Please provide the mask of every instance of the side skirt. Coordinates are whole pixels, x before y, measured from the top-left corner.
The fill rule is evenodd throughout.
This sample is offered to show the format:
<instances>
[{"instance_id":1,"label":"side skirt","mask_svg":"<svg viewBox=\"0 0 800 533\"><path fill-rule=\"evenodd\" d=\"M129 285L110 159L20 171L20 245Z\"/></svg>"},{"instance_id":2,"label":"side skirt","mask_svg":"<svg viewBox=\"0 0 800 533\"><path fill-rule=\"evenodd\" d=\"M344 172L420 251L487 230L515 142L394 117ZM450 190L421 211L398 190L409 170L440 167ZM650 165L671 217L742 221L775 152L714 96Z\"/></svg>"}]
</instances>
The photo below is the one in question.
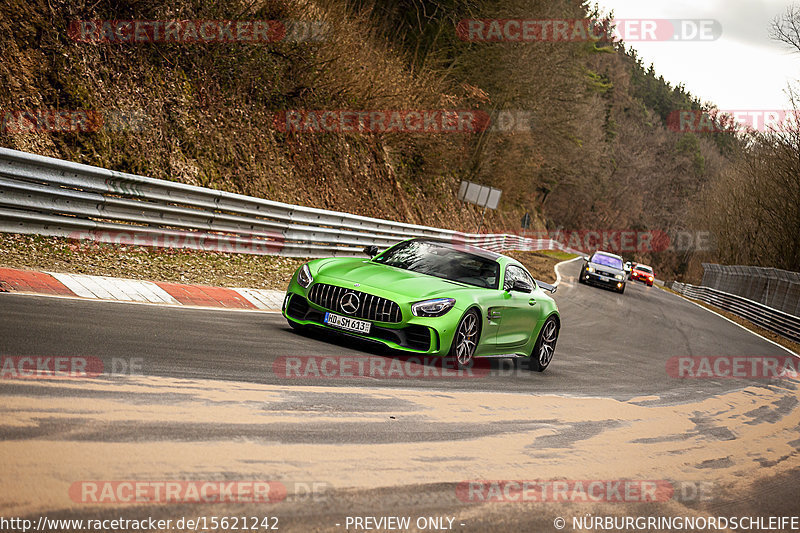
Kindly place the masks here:
<instances>
[{"instance_id":1,"label":"side skirt","mask_svg":"<svg viewBox=\"0 0 800 533\"><path fill-rule=\"evenodd\" d=\"M528 356L522 354L514 353L508 354L500 354L478 355L474 356L474 358L479 359L492 359L515 358L528 358Z\"/></svg>"}]
</instances>

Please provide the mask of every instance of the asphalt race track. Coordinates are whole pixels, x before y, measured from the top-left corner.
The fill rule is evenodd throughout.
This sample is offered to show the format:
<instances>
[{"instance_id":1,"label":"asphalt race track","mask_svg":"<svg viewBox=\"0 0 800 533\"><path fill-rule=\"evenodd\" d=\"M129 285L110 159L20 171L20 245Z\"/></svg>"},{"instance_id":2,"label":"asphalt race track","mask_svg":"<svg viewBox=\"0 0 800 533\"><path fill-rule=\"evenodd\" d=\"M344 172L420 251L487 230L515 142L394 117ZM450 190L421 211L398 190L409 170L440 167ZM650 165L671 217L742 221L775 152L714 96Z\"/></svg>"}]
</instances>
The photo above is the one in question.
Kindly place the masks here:
<instances>
[{"instance_id":1,"label":"asphalt race track","mask_svg":"<svg viewBox=\"0 0 800 533\"><path fill-rule=\"evenodd\" d=\"M323 378L287 380L273 374L273 364L278 357L294 355L344 356L369 354L390 357L394 354L367 343L359 344L348 338L326 338L294 332L279 314L187 309L132 304L102 303L72 299L3 295L0 323L0 350L4 354L42 356L91 356L109 362L114 358L141 358L144 374L169 377L217 379L274 384L357 386L366 384L362 378L327 380ZM368 385L513 392L550 393L591 396L606 396L619 399L655 395L665 400L689 400L743 386L735 380L703 381L702 386L685 380L665 380L665 366L669 357L715 355L786 355L786 351L713 314L661 289L630 281L623 295L600 288L576 284L577 262L565 267L566 276L555 296L564 321L554 361L543 375L512 370L511 360L491 362L497 374L478 380L385 379Z\"/></svg>"},{"instance_id":2,"label":"asphalt race track","mask_svg":"<svg viewBox=\"0 0 800 533\"><path fill-rule=\"evenodd\" d=\"M629 281L624 295L576 283L578 262L562 266L563 279L556 296L563 323L554 361L543 374L531 372L523 362L492 361L487 372L471 379L452 377L284 377L281 361L290 356L371 357L391 361L395 354L348 338L314 336L293 331L279 314L177 308L0 293L0 356L76 356L98 358L122 374L88 380L1 380L0 393L3 398L2 453L18 466L0 475L0 484L19 515L85 517L127 515L173 516L253 512L253 504L220 504L202 507L192 504L91 506L67 496L67 486L84 479L237 479L324 480L331 489L317 501L296 497L257 512L281 515L282 530L344 531L344 517L355 514L437 514L456 517L456 529L514 531L523 526L554 532L553 516L598 511L589 504L528 503L470 504L455 498L451 484L463 479L702 479L717 489L713 499L668 502L657 508L604 503L603 512L671 513L796 511L798 454L800 449L797 382L732 379L677 379L668 375L666 361L675 356L788 356L789 352L706 310L661 289ZM480 453L489 445L497 453Z\"/></svg>"}]
</instances>

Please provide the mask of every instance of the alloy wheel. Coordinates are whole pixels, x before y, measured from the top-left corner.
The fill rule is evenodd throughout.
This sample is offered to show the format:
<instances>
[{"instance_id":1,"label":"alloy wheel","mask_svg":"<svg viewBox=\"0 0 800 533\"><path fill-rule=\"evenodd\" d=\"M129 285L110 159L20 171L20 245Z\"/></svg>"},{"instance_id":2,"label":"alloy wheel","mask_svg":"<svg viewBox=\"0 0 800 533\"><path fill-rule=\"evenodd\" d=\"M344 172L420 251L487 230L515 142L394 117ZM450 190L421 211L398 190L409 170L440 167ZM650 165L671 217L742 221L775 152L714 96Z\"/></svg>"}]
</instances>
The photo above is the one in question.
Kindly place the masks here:
<instances>
[{"instance_id":1,"label":"alloy wheel","mask_svg":"<svg viewBox=\"0 0 800 533\"><path fill-rule=\"evenodd\" d=\"M455 353L458 363L463 366L468 364L471 360L475 352L477 345L479 328L478 330L477 318L474 312L470 312L463 318L458 327L455 342Z\"/></svg>"},{"instance_id":2,"label":"alloy wheel","mask_svg":"<svg viewBox=\"0 0 800 533\"><path fill-rule=\"evenodd\" d=\"M541 340L538 357L540 366L545 368L550 362L554 354L555 346L557 339L557 329L556 322L552 320L549 320L544 327L541 334L542 335Z\"/></svg>"}]
</instances>

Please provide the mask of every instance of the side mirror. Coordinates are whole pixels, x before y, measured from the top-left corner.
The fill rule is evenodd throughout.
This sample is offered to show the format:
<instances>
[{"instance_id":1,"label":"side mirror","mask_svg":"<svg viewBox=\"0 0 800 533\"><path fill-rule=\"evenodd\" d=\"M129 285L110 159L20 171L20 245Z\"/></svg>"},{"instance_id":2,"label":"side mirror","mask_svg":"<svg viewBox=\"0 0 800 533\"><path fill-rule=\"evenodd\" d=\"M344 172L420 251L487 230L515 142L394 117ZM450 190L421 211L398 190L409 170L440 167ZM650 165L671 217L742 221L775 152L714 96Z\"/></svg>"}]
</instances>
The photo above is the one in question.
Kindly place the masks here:
<instances>
[{"instance_id":1,"label":"side mirror","mask_svg":"<svg viewBox=\"0 0 800 533\"><path fill-rule=\"evenodd\" d=\"M370 246L366 246L363 250L364 253L370 257L372 257L376 256L379 252L379 250L377 246L372 245Z\"/></svg>"},{"instance_id":2,"label":"side mirror","mask_svg":"<svg viewBox=\"0 0 800 533\"><path fill-rule=\"evenodd\" d=\"M536 282L539 287L543 290L550 292L551 294L556 292L557 288L558 287L541 281L537 280Z\"/></svg>"},{"instance_id":3,"label":"side mirror","mask_svg":"<svg viewBox=\"0 0 800 533\"><path fill-rule=\"evenodd\" d=\"M510 291L520 292L525 293L532 293L533 287L529 283L521 279L516 279L513 283L512 288L511 286Z\"/></svg>"},{"instance_id":4,"label":"side mirror","mask_svg":"<svg viewBox=\"0 0 800 533\"><path fill-rule=\"evenodd\" d=\"M583 260L588 263L590 261L590 257L588 256L583 256Z\"/></svg>"}]
</instances>

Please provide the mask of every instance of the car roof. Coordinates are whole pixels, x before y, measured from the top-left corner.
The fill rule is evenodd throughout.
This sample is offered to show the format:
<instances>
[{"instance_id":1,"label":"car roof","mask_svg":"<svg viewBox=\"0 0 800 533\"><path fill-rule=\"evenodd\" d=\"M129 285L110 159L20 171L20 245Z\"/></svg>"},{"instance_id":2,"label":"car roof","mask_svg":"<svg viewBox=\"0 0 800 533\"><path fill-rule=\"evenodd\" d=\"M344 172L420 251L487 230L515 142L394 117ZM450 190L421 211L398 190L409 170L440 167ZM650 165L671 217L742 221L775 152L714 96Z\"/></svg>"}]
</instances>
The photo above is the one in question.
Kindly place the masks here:
<instances>
[{"instance_id":1,"label":"car roof","mask_svg":"<svg viewBox=\"0 0 800 533\"><path fill-rule=\"evenodd\" d=\"M447 241L430 238L414 238L413 241L429 242L447 248L472 254L482 258L496 261L500 258L505 256L485 249L466 244Z\"/></svg>"},{"instance_id":2,"label":"car roof","mask_svg":"<svg viewBox=\"0 0 800 533\"><path fill-rule=\"evenodd\" d=\"M650 268L652 271L652 267L648 265L640 263L636 263L638 264L635 264L635 268L642 267Z\"/></svg>"}]
</instances>

